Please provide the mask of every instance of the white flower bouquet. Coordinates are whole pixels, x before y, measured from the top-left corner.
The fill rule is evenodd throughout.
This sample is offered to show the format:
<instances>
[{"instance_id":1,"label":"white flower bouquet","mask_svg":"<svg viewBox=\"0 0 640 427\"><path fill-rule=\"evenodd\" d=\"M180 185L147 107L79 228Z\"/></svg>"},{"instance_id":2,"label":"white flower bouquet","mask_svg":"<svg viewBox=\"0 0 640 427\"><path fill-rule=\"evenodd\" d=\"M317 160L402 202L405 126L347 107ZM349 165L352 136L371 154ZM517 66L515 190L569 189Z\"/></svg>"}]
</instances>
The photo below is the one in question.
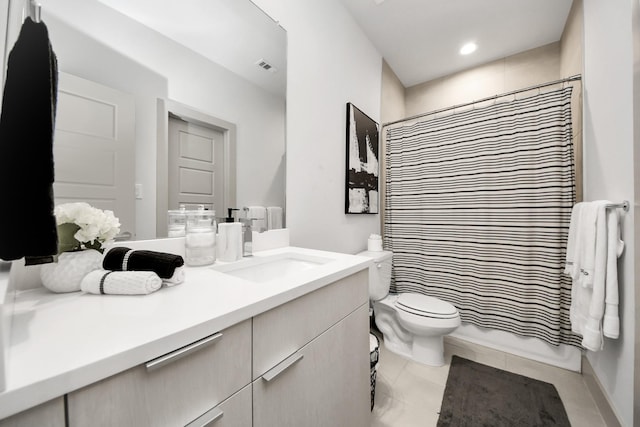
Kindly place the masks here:
<instances>
[{"instance_id":1,"label":"white flower bouquet","mask_svg":"<svg viewBox=\"0 0 640 427\"><path fill-rule=\"evenodd\" d=\"M85 249L95 249L103 253L104 246L112 241L120 231L120 222L111 210L103 210L93 207L86 203L80 202L57 205L54 210L57 225L59 246L58 253L77 251Z\"/></svg>"}]
</instances>

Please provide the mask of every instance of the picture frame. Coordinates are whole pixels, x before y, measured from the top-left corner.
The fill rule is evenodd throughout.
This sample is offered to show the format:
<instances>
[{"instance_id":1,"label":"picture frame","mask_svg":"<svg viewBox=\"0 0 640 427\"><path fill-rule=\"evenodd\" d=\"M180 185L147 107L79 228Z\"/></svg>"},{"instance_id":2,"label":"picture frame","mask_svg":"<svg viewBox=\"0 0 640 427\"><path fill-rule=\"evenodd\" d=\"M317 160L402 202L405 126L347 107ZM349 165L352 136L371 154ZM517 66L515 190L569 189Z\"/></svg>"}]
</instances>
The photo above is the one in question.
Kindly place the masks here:
<instances>
[{"instance_id":1,"label":"picture frame","mask_svg":"<svg viewBox=\"0 0 640 427\"><path fill-rule=\"evenodd\" d=\"M349 101L346 105L346 171L345 214L379 214L379 124L372 119Z\"/></svg>"}]
</instances>

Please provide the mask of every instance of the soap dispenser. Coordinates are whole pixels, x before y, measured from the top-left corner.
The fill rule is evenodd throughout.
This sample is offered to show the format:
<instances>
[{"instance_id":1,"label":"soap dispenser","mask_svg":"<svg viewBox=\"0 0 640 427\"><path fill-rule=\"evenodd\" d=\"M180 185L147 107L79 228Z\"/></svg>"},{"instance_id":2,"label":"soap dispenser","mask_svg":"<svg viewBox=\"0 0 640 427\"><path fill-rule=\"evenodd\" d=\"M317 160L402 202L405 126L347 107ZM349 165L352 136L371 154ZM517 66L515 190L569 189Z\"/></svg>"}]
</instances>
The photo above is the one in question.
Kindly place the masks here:
<instances>
[{"instance_id":1,"label":"soap dispenser","mask_svg":"<svg viewBox=\"0 0 640 427\"><path fill-rule=\"evenodd\" d=\"M235 218L233 216L233 211L239 211L239 209L235 208L228 208L228 214L224 221L227 223L231 223L235 222Z\"/></svg>"}]
</instances>

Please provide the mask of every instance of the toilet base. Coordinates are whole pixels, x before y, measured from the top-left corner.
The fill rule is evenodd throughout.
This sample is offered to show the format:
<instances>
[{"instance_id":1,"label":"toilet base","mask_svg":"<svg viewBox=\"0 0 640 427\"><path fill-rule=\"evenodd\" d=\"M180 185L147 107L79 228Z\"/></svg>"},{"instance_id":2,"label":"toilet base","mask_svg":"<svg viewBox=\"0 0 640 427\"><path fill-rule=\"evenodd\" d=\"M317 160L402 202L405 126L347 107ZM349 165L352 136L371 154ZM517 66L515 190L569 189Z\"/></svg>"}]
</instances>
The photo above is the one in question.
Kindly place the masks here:
<instances>
[{"instance_id":1,"label":"toilet base","mask_svg":"<svg viewBox=\"0 0 640 427\"><path fill-rule=\"evenodd\" d=\"M385 348L394 353L416 362L430 366L439 367L445 364L443 341L443 337L414 337L413 342L409 343L395 340L391 337L385 335L383 341Z\"/></svg>"},{"instance_id":2,"label":"toilet base","mask_svg":"<svg viewBox=\"0 0 640 427\"><path fill-rule=\"evenodd\" d=\"M412 359L415 361L426 365L438 367L445 365L444 355L443 336L414 336L412 347Z\"/></svg>"}]
</instances>

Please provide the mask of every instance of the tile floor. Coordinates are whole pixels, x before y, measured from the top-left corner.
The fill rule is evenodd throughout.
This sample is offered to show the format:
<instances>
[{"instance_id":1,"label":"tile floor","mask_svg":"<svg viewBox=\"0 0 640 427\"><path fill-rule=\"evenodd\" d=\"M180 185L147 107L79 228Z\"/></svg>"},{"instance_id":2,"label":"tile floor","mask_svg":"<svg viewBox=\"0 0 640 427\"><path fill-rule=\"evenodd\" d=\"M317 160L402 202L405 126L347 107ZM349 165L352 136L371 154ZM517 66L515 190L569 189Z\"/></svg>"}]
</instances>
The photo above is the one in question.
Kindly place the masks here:
<instances>
[{"instance_id":1,"label":"tile floor","mask_svg":"<svg viewBox=\"0 0 640 427\"><path fill-rule=\"evenodd\" d=\"M464 358L554 384L563 402L572 426L589 427L606 427L593 399L586 387L580 374L502 352L450 337L445 340L445 367L430 367L410 361L387 350L381 340L380 355L376 386L375 406L372 415L371 427L423 427L436 426L451 359L454 354Z\"/></svg>"}]
</instances>

